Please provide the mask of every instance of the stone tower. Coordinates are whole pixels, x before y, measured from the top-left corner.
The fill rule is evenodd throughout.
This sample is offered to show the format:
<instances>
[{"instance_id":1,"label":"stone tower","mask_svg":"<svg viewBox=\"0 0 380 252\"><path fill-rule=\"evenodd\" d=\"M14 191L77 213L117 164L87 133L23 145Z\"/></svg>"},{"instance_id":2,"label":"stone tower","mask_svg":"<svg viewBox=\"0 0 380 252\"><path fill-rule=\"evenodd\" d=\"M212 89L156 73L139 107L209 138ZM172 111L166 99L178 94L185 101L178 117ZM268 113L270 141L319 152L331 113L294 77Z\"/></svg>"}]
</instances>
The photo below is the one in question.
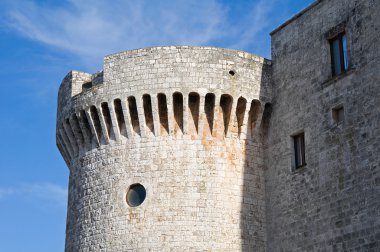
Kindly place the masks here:
<instances>
[{"instance_id":1,"label":"stone tower","mask_svg":"<svg viewBox=\"0 0 380 252\"><path fill-rule=\"evenodd\" d=\"M69 73L62 82L59 92L57 123L57 144L70 170L66 244L66 251L320 251L380 251L380 13L380 0L318 0L272 32L272 61L243 52L209 47L160 47L134 50L106 56L103 71L93 75L75 71Z\"/></svg>"},{"instance_id":2,"label":"stone tower","mask_svg":"<svg viewBox=\"0 0 380 252\"><path fill-rule=\"evenodd\" d=\"M57 131L57 144L70 170L69 200L67 226L66 251L124 251L128 250L183 251L208 251L213 249L221 251L264 250L266 240L263 163L263 138L270 99L271 64L267 60L244 52L208 47L160 47L134 50L107 56L104 63L104 70L94 75L73 71L64 78L59 91Z\"/></svg>"}]
</instances>

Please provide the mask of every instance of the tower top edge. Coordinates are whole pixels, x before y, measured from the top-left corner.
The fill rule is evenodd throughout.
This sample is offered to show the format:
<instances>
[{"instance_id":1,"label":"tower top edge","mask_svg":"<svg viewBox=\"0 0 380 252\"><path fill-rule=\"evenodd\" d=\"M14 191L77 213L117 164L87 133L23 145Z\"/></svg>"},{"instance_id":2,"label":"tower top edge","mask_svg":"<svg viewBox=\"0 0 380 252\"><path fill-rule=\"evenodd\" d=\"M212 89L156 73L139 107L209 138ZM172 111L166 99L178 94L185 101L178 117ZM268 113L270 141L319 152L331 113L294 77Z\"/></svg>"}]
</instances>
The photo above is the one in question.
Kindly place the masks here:
<instances>
[{"instance_id":1,"label":"tower top edge","mask_svg":"<svg viewBox=\"0 0 380 252\"><path fill-rule=\"evenodd\" d=\"M84 71L78 70L70 70L63 79L61 83L60 88L70 83L70 86L74 82L80 83L81 85L86 82L91 82L94 80L99 80L103 81L103 78L98 78L99 76L103 76L104 69L110 64L108 63L121 58L135 58L147 56L156 54L175 53L176 51L179 53L186 51L191 51L199 53L205 52L206 53L213 53L224 55L228 57L237 57L242 59L249 60L256 62L262 65L272 66L272 60L240 50L219 47L205 46L196 46L178 45L176 46L159 46L140 48L122 51L111 54L104 56L103 63L103 68L99 70L95 73L89 73ZM71 96L81 93L81 88L77 87L78 90L73 90Z\"/></svg>"},{"instance_id":2,"label":"tower top edge","mask_svg":"<svg viewBox=\"0 0 380 252\"><path fill-rule=\"evenodd\" d=\"M271 60L264 57L247 52L242 50L210 46L201 46L179 45L170 45L166 46L158 46L139 48L128 50L118 52L106 55L104 58L105 61L112 58L121 56L125 55L132 56L134 55L139 56L144 56L140 54L151 52L151 53L155 52L159 52L175 50L184 50L203 51L201 50L208 51L214 51L225 52L231 54L235 54L243 58L250 58L258 60L261 60L263 64L271 64Z\"/></svg>"},{"instance_id":3,"label":"tower top edge","mask_svg":"<svg viewBox=\"0 0 380 252\"><path fill-rule=\"evenodd\" d=\"M166 90L177 91L196 90L200 93L211 92L218 90L222 92L235 94L244 92L250 94L263 93L263 86L268 86L270 82L270 75L271 61L262 57L238 50L204 46L158 46L125 51L109 55L104 57L103 70L99 71L94 74L87 73L75 70L69 72L64 78L60 86L58 96L58 111L66 110L71 107L71 99L91 100L95 97L108 97L112 94L124 95L142 92L162 92Z\"/></svg>"}]
</instances>

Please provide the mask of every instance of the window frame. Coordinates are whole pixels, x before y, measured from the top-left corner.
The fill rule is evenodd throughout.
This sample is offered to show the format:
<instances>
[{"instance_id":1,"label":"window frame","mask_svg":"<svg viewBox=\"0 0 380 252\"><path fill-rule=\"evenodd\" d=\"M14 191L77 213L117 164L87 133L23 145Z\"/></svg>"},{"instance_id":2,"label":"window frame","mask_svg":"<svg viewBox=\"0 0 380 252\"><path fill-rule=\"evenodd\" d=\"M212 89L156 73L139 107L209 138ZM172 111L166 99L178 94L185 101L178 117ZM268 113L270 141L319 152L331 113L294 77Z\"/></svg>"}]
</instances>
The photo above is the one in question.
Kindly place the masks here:
<instances>
[{"instance_id":1,"label":"window frame","mask_svg":"<svg viewBox=\"0 0 380 252\"><path fill-rule=\"evenodd\" d=\"M303 132L301 132L297 134L292 136L293 140L293 145L294 157L293 155L294 161L294 170L298 170L306 166L305 151L305 133ZM299 150L301 155L299 157Z\"/></svg>"},{"instance_id":2,"label":"window frame","mask_svg":"<svg viewBox=\"0 0 380 252\"><path fill-rule=\"evenodd\" d=\"M338 76L348 71L349 67L348 59L347 40L347 36L345 31L343 31L328 40L330 45L331 69L332 67L332 76ZM335 57L334 42L338 40L339 50L339 58L340 66L339 73L337 73L337 70L335 64ZM345 38L345 47L343 41Z\"/></svg>"}]
</instances>

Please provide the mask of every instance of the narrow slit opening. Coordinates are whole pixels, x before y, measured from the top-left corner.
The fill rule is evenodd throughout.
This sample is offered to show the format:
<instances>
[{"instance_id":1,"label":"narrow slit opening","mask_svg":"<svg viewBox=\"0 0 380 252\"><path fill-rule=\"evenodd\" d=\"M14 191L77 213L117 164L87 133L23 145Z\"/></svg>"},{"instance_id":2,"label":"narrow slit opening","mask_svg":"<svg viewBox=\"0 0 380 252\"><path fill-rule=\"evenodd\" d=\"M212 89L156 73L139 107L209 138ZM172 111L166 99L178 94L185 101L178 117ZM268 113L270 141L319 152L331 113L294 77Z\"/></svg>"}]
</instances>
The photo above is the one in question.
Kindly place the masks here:
<instances>
[{"instance_id":1,"label":"narrow slit opening","mask_svg":"<svg viewBox=\"0 0 380 252\"><path fill-rule=\"evenodd\" d=\"M117 121L119 129L120 134L126 137L127 137L126 127L125 122L124 115L122 107L121 100L119 99L115 99L114 102L114 107Z\"/></svg>"},{"instance_id":2,"label":"narrow slit opening","mask_svg":"<svg viewBox=\"0 0 380 252\"><path fill-rule=\"evenodd\" d=\"M232 98L230 95L224 94L221 96L220 103L220 107L222 108L224 127L224 131L225 135L227 134L229 125L230 118L232 106Z\"/></svg>"},{"instance_id":3,"label":"narrow slit opening","mask_svg":"<svg viewBox=\"0 0 380 252\"><path fill-rule=\"evenodd\" d=\"M180 93L177 92L173 94L173 108L175 123L174 128L174 132L178 132L177 131L179 128L183 133L183 95Z\"/></svg>"},{"instance_id":4,"label":"narrow slit opening","mask_svg":"<svg viewBox=\"0 0 380 252\"><path fill-rule=\"evenodd\" d=\"M200 97L198 93L193 92L189 94L188 106L189 106L190 111L193 123L194 123L195 131L198 132L199 113L200 99Z\"/></svg>"},{"instance_id":5,"label":"narrow slit opening","mask_svg":"<svg viewBox=\"0 0 380 252\"><path fill-rule=\"evenodd\" d=\"M246 109L247 100L245 98L241 97L238 100L236 110L236 114L238 130L238 134L240 135L242 130L242 126L244 121L244 117Z\"/></svg>"},{"instance_id":6,"label":"narrow slit opening","mask_svg":"<svg viewBox=\"0 0 380 252\"><path fill-rule=\"evenodd\" d=\"M261 107L261 103L259 101L255 100L253 100L251 104L251 105L249 113L249 120L250 131L253 132L253 131L256 127L256 125L258 117Z\"/></svg>"},{"instance_id":7,"label":"narrow slit opening","mask_svg":"<svg viewBox=\"0 0 380 252\"><path fill-rule=\"evenodd\" d=\"M101 125L99 117L97 110L98 109L94 106L91 106L90 108L90 112L92 120L93 121L96 133L97 136L99 141L100 142L102 138L102 132Z\"/></svg>"},{"instance_id":8,"label":"narrow slit opening","mask_svg":"<svg viewBox=\"0 0 380 252\"><path fill-rule=\"evenodd\" d=\"M102 112L106 126L107 131L108 133L108 137L111 137L112 124L111 117L109 109L108 103L104 102L101 104Z\"/></svg>"},{"instance_id":9,"label":"narrow slit opening","mask_svg":"<svg viewBox=\"0 0 380 252\"><path fill-rule=\"evenodd\" d=\"M83 84L82 85L82 91L84 91L88 90L92 88L93 84L90 80L89 82L87 82Z\"/></svg>"},{"instance_id":10,"label":"narrow slit opening","mask_svg":"<svg viewBox=\"0 0 380 252\"><path fill-rule=\"evenodd\" d=\"M169 133L168 121L168 117L167 102L166 95L161 93L157 95L158 103L159 118L161 127L161 133L164 133L166 130L166 133Z\"/></svg>"},{"instance_id":11,"label":"narrow slit opening","mask_svg":"<svg viewBox=\"0 0 380 252\"><path fill-rule=\"evenodd\" d=\"M133 130L138 134L140 134L140 128L138 114L137 106L135 97L134 96L130 96L128 99L128 103L130 116L131 121Z\"/></svg>"},{"instance_id":12,"label":"narrow slit opening","mask_svg":"<svg viewBox=\"0 0 380 252\"><path fill-rule=\"evenodd\" d=\"M152 107L151 96L148 94L144 94L143 97L143 106L145 118L146 124L148 129L153 133L154 133L154 124Z\"/></svg>"},{"instance_id":13,"label":"narrow slit opening","mask_svg":"<svg viewBox=\"0 0 380 252\"><path fill-rule=\"evenodd\" d=\"M207 93L205 97L205 103L204 108L208 124L211 134L213 130L214 113L215 99L215 95L211 93Z\"/></svg>"}]
</instances>

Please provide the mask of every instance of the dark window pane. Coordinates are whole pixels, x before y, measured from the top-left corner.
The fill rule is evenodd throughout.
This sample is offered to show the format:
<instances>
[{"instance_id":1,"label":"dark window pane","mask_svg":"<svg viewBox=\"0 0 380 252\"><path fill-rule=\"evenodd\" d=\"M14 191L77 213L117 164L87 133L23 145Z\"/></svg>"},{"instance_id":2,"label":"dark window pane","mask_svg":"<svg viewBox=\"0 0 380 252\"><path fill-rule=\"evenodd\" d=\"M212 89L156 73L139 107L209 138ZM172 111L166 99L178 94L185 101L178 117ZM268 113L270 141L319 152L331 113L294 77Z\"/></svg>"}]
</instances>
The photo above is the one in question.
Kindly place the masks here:
<instances>
[{"instance_id":1,"label":"dark window pane","mask_svg":"<svg viewBox=\"0 0 380 252\"><path fill-rule=\"evenodd\" d=\"M338 75L348 70L348 60L347 45L347 41L346 36L343 32L331 40L330 41L330 45L332 70L332 74L333 76Z\"/></svg>"},{"instance_id":2,"label":"dark window pane","mask_svg":"<svg viewBox=\"0 0 380 252\"><path fill-rule=\"evenodd\" d=\"M294 141L294 145L295 161L295 167L296 169L301 167L305 165L305 150L304 137L304 133L302 133L293 137Z\"/></svg>"},{"instance_id":3,"label":"dark window pane","mask_svg":"<svg viewBox=\"0 0 380 252\"><path fill-rule=\"evenodd\" d=\"M332 55L333 63L334 75L339 75L341 72L341 59L339 43L339 39L334 39L332 43Z\"/></svg>"}]
</instances>

